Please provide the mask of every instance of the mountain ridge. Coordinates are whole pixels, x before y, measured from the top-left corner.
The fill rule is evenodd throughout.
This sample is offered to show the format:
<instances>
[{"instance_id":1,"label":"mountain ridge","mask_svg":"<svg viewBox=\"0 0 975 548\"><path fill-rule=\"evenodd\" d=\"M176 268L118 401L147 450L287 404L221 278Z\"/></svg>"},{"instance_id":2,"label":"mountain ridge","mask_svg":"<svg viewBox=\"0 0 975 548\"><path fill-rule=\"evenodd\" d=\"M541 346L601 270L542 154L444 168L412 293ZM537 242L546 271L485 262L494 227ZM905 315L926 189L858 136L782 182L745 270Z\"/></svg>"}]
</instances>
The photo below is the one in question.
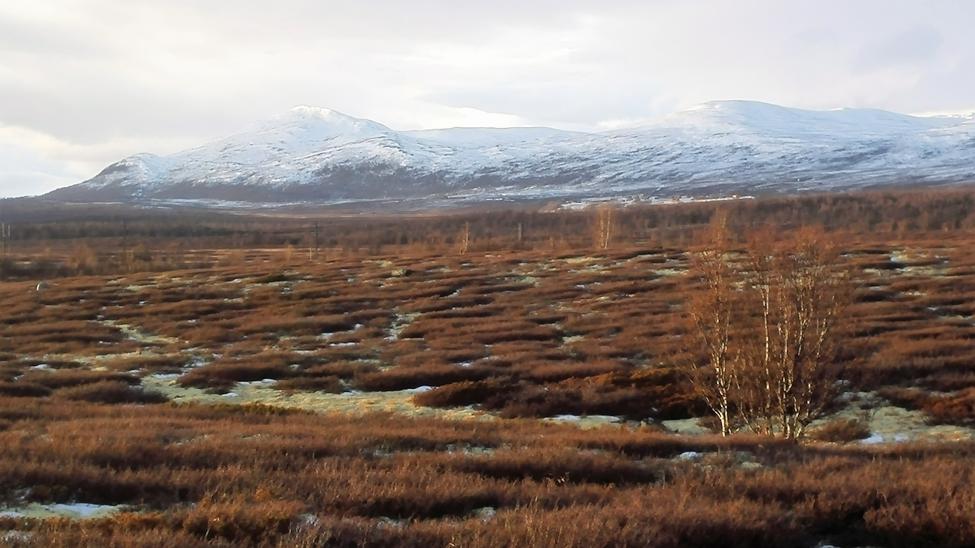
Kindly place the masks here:
<instances>
[{"instance_id":1,"label":"mountain ridge","mask_svg":"<svg viewBox=\"0 0 975 548\"><path fill-rule=\"evenodd\" d=\"M543 127L505 128L456 128L398 131L374 121L323 108L300 106L243 132L168 156L140 154L121 159L87 181L49 193L48 197L64 201L117 201L135 203L182 200L270 203L304 201L324 203L363 200L478 200L592 197L631 194L662 197L842 189L904 183L945 184L975 180L975 119L957 116L913 116L873 109L804 110L751 101L707 102L646 125L597 133L576 132Z\"/></svg>"}]
</instances>

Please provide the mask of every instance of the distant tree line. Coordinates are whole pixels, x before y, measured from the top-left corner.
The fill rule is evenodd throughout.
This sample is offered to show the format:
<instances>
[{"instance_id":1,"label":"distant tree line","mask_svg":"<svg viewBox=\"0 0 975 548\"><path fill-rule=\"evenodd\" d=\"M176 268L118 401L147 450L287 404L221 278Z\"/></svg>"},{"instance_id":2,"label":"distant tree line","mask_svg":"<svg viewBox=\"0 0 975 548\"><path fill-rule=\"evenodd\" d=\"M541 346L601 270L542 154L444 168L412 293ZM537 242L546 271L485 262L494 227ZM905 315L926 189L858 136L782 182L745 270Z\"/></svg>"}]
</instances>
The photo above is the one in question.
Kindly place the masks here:
<instances>
[{"instance_id":1,"label":"distant tree line","mask_svg":"<svg viewBox=\"0 0 975 548\"><path fill-rule=\"evenodd\" d=\"M55 265L40 272L63 271L64 256L82 254L85 246L98 250L99 264L108 265L99 268L145 267L154 261L131 261L121 257L141 245L143 256L170 257L184 250L282 248L322 250L313 256L398 254L403 252L442 253L530 250L561 252L581 249L600 250L623 245L648 245L683 248L691 245L719 213L725 220L729 238L740 240L757 228L771 225L785 229L816 225L830 232L904 234L910 233L975 229L975 191L965 188L844 193L654 205L638 204L625 207L604 204L581 210L563 210L552 204L515 204L506 209L488 209L401 215L310 213L236 214L196 210L138 210L125 206L102 206L81 210L52 206L48 209L13 209L4 203L11 229L6 260L0 266L0 276L22 277L29 266L12 260L17 257L48 255Z\"/></svg>"}]
</instances>

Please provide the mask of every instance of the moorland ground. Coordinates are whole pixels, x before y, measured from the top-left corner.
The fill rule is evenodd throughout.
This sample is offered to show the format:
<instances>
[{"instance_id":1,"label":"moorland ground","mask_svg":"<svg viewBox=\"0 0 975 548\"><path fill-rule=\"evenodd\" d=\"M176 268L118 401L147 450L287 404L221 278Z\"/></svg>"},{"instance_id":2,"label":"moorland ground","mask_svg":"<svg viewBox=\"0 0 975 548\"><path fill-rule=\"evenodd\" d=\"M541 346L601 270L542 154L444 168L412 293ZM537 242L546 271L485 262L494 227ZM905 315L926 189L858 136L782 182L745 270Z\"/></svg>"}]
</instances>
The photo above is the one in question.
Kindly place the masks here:
<instances>
[{"instance_id":1,"label":"moorland ground","mask_svg":"<svg viewBox=\"0 0 975 548\"><path fill-rule=\"evenodd\" d=\"M975 543L975 429L975 202L966 191L888 193L614 210L609 238L594 212L495 211L398 219L167 216L92 218L55 216L17 224L0 285L0 537L5 544L80 545L375 545L724 546L845 544L966 546ZM842 394L802 445L742 434L722 439L681 369L695 358L682 308L694 287L684 274L701 231L717 210L725 211L740 236L763 224L782 232L817 223L836 236L856 284L845 343L839 350Z\"/></svg>"}]
</instances>

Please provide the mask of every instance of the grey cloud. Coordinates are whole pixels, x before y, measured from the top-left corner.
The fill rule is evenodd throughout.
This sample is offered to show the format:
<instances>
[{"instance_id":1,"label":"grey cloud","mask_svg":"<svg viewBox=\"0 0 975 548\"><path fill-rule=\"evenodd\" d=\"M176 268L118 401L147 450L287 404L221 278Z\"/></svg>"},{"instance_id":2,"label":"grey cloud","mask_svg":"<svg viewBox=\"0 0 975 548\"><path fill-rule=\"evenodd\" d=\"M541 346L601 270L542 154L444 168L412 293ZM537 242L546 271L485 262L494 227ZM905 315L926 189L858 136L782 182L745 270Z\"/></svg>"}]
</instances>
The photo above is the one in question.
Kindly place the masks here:
<instances>
[{"instance_id":1,"label":"grey cloud","mask_svg":"<svg viewBox=\"0 0 975 548\"><path fill-rule=\"evenodd\" d=\"M604 80L605 75L590 73L576 80L560 79L541 82L510 82L498 88L488 88L476 85L465 86L425 96L431 101L455 107L488 109L493 112L501 112L548 125L592 127L603 121L645 115L651 111L650 100L658 86L650 77L618 83Z\"/></svg>"},{"instance_id":2,"label":"grey cloud","mask_svg":"<svg viewBox=\"0 0 975 548\"><path fill-rule=\"evenodd\" d=\"M866 46L858 57L856 66L865 70L874 70L892 67L923 65L936 57L944 41L941 33L935 29L927 26L917 26L891 34L873 42Z\"/></svg>"}]
</instances>

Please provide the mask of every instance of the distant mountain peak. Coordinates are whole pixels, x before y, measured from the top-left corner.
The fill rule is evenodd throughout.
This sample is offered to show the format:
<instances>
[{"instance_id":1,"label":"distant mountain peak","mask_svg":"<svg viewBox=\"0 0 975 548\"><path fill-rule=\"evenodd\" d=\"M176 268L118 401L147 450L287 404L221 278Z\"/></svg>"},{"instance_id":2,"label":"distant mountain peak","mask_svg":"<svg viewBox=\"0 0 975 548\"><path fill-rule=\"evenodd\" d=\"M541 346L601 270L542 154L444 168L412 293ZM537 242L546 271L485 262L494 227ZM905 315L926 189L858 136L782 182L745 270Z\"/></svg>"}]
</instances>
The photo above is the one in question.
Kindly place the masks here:
<instances>
[{"instance_id":1,"label":"distant mountain peak","mask_svg":"<svg viewBox=\"0 0 975 548\"><path fill-rule=\"evenodd\" d=\"M360 120L360 119L329 108L306 105L297 105L288 110L287 112L277 118L280 119L306 119L329 120Z\"/></svg>"},{"instance_id":2,"label":"distant mountain peak","mask_svg":"<svg viewBox=\"0 0 975 548\"><path fill-rule=\"evenodd\" d=\"M284 113L264 122L260 127L263 131L295 127L326 134L352 134L392 132L393 130L377 122L367 119L354 117L332 109L305 105L298 105Z\"/></svg>"},{"instance_id":3,"label":"distant mountain peak","mask_svg":"<svg viewBox=\"0 0 975 548\"><path fill-rule=\"evenodd\" d=\"M323 107L308 105L297 105L288 110L290 113L294 113L295 115L324 116L328 116L332 114L337 114L345 116L344 114L338 112L333 109Z\"/></svg>"}]
</instances>

